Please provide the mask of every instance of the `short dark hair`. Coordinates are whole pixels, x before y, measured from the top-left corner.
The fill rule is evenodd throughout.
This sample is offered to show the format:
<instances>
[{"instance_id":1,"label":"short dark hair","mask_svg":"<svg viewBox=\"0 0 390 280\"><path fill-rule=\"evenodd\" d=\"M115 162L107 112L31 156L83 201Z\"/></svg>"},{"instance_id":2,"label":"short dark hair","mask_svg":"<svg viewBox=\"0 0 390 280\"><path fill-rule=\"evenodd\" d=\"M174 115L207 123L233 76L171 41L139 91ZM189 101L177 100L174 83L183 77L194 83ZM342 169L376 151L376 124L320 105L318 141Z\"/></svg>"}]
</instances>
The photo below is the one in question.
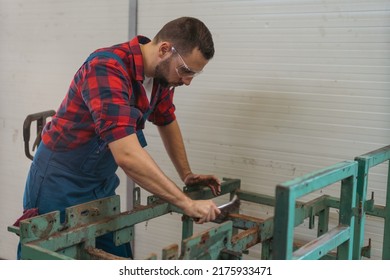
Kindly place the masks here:
<instances>
[{"instance_id":1,"label":"short dark hair","mask_svg":"<svg viewBox=\"0 0 390 280\"><path fill-rule=\"evenodd\" d=\"M214 55L214 45L211 33L204 23L198 19L191 17L182 17L171 21L165 24L162 28L156 35L153 40L154 43L158 43L162 41L167 41L171 42L178 51L182 54L187 54L192 52L194 48L198 48L206 60L210 60Z\"/></svg>"}]
</instances>

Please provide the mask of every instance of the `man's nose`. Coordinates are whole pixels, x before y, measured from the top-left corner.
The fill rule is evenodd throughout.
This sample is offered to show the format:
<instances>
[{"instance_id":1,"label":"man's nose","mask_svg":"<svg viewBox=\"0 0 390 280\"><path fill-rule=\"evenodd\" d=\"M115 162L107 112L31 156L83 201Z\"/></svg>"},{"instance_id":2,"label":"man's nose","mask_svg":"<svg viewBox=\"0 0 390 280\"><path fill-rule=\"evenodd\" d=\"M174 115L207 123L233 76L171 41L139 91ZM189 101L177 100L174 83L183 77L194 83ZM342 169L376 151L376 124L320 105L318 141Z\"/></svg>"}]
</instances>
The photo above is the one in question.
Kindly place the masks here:
<instances>
[{"instance_id":1,"label":"man's nose","mask_svg":"<svg viewBox=\"0 0 390 280\"><path fill-rule=\"evenodd\" d=\"M189 86L193 78L194 77L183 77L182 80L183 84L186 84L184 85Z\"/></svg>"}]
</instances>

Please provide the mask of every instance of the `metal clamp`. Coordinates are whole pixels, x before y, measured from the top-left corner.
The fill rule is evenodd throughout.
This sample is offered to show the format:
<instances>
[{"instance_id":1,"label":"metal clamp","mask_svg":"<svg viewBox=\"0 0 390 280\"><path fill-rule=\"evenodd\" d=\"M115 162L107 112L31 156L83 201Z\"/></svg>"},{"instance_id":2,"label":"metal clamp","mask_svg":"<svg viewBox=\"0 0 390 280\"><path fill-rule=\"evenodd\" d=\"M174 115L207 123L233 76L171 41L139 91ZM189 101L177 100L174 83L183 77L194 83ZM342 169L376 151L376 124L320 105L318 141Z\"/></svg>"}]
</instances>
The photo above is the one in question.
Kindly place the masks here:
<instances>
[{"instance_id":1,"label":"metal clamp","mask_svg":"<svg viewBox=\"0 0 390 280\"><path fill-rule=\"evenodd\" d=\"M25 154L29 159L33 160L33 157L30 152L29 142L30 140L30 134L31 126L32 122L37 121L37 135L32 147L33 152L37 146L40 144L41 140L41 134L44 127L46 123L46 119L49 117L53 116L56 112L53 110L47 110L49 111L45 111L33 114L28 115L25 120L23 126L23 135L25 150Z\"/></svg>"}]
</instances>

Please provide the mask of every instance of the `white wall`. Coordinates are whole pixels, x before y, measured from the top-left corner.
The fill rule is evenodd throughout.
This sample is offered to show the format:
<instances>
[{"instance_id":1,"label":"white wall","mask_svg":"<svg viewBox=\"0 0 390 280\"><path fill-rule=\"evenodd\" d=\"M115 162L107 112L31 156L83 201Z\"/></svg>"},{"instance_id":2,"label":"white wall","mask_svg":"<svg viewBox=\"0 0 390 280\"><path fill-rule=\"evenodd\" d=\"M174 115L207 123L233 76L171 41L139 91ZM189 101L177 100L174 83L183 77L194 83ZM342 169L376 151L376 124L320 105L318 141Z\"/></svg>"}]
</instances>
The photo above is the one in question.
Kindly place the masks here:
<instances>
[{"instance_id":1,"label":"white wall","mask_svg":"<svg viewBox=\"0 0 390 280\"><path fill-rule=\"evenodd\" d=\"M89 54L97 48L127 41L129 28L128 24L129 6L127 0L112 1L106 0L61 1L47 0L0 0L0 160L0 258L14 259L16 255L17 236L7 231L7 226L13 223L22 213L22 198L26 176L31 161L25 157L24 152L22 129L24 118L29 114L51 109L57 109L66 93L71 80L74 74ZM121 187L122 194L125 188Z\"/></svg>"},{"instance_id":2,"label":"white wall","mask_svg":"<svg viewBox=\"0 0 390 280\"><path fill-rule=\"evenodd\" d=\"M199 17L207 24L214 35L216 54L201 76L195 79L190 87L184 87L177 90L175 101L190 160L195 172L213 173L221 177L241 178L243 189L273 195L276 184L389 144L390 134L390 45L390 12L389 1L335 0L315 0L209 1L173 0L157 1L143 0L138 3L138 33L152 37L164 23L176 17L187 15ZM18 238L6 229L20 214L25 178L30 162L24 155L21 127L27 114L49 109L56 109L63 97L74 73L89 53L97 48L128 40L128 1L89 0L79 1L29 0L0 0L0 229L0 258L14 259ZM178 243L181 235L180 219L179 215L169 215L139 225L136 230L136 258L143 258L152 252L160 253L161 248L172 243ZM155 128L147 125L148 149L167 174L180 185L182 185L163 149ZM373 239L373 258L380 258L382 221L369 218L366 236ZM371 175L370 191L375 191L377 203L383 203L386 167L378 167ZM244 204L244 213L260 217L273 215L272 209ZM250 257L258 257L258 251L252 251Z\"/></svg>"}]
</instances>

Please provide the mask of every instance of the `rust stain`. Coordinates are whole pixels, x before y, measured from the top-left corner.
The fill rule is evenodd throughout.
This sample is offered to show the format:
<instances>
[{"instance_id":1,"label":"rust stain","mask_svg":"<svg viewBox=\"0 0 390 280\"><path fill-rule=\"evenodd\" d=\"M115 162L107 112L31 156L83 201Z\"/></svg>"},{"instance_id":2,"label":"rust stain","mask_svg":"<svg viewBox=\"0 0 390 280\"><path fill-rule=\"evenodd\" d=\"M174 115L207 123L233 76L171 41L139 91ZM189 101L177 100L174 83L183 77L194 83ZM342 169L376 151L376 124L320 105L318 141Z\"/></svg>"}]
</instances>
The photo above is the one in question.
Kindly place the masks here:
<instances>
[{"instance_id":1,"label":"rust stain","mask_svg":"<svg viewBox=\"0 0 390 280\"><path fill-rule=\"evenodd\" d=\"M157 207L168 202L166 202L162 200L157 200L152 203L153 204L145 205L137 205L131 210L122 213L129 214L134 213L141 210L152 209Z\"/></svg>"},{"instance_id":2,"label":"rust stain","mask_svg":"<svg viewBox=\"0 0 390 280\"><path fill-rule=\"evenodd\" d=\"M178 249L178 245L176 244L172 244L164 248L166 250L177 250Z\"/></svg>"},{"instance_id":3,"label":"rust stain","mask_svg":"<svg viewBox=\"0 0 390 280\"><path fill-rule=\"evenodd\" d=\"M256 223L263 223L264 221L264 219L254 217L246 215L241 214L231 213L232 214L228 214L229 219L230 218L237 219L241 220L248 221Z\"/></svg>"},{"instance_id":4,"label":"rust stain","mask_svg":"<svg viewBox=\"0 0 390 280\"><path fill-rule=\"evenodd\" d=\"M203 245L210 239L210 235L209 232L205 232L207 233L202 234L201 239L199 244L202 245Z\"/></svg>"},{"instance_id":5,"label":"rust stain","mask_svg":"<svg viewBox=\"0 0 390 280\"><path fill-rule=\"evenodd\" d=\"M55 218L55 214L48 214L45 216L46 222L47 220L47 226L43 229L39 229L36 225L32 224L31 229L35 236L41 238L48 238L53 228L55 221L54 216Z\"/></svg>"},{"instance_id":6,"label":"rust stain","mask_svg":"<svg viewBox=\"0 0 390 280\"><path fill-rule=\"evenodd\" d=\"M235 244L239 242L240 240L252 237L252 240L246 244L245 245L245 249L247 249L257 244L258 243L260 243L259 234L259 227L254 227L247 230L241 232L237 234L232 237L232 243Z\"/></svg>"}]
</instances>

